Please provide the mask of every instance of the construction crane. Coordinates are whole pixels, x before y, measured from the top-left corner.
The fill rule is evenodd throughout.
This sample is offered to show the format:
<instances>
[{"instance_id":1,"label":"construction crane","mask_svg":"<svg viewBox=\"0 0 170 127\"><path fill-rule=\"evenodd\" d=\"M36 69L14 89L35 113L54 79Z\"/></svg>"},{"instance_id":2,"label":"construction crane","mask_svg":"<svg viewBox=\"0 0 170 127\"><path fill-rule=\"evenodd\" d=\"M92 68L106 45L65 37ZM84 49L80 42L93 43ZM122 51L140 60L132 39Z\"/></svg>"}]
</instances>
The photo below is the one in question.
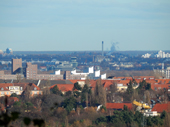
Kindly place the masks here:
<instances>
[{"instance_id":1,"label":"construction crane","mask_svg":"<svg viewBox=\"0 0 170 127\"><path fill-rule=\"evenodd\" d=\"M151 109L151 107L145 103L141 103L136 101L135 99L133 102L134 105L144 108L142 109Z\"/></svg>"}]
</instances>

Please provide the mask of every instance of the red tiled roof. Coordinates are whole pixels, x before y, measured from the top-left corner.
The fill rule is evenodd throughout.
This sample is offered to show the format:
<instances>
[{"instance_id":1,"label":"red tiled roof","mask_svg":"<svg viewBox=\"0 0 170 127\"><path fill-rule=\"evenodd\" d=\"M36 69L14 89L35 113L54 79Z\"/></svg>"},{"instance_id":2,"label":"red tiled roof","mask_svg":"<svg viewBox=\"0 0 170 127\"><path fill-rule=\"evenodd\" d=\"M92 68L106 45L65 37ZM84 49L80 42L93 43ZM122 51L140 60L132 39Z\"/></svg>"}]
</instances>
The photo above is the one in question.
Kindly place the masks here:
<instances>
[{"instance_id":1,"label":"red tiled roof","mask_svg":"<svg viewBox=\"0 0 170 127\"><path fill-rule=\"evenodd\" d=\"M11 100L14 101L18 101L20 100L16 97L9 97L8 100L11 101Z\"/></svg>"},{"instance_id":2,"label":"red tiled roof","mask_svg":"<svg viewBox=\"0 0 170 127\"><path fill-rule=\"evenodd\" d=\"M14 103L15 102L20 100L16 97L9 97L8 100L8 105L13 105Z\"/></svg>"},{"instance_id":3,"label":"red tiled roof","mask_svg":"<svg viewBox=\"0 0 170 127\"><path fill-rule=\"evenodd\" d=\"M156 80L152 79L146 79L145 81L148 83L156 83Z\"/></svg>"},{"instance_id":4,"label":"red tiled roof","mask_svg":"<svg viewBox=\"0 0 170 127\"><path fill-rule=\"evenodd\" d=\"M8 87L10 86L14 86L13 85L12 83L0 83L0 92L1 91L9 91ZM2 89L3 87L3 90L1 90Z\"/></svg>"},{"instance_id":5,"label":"red tiled roof","mask_svg":"<svg viewBox=\"0 0 170 127\"><path fill-rule=\"evenodd\" d=\"M91 80L90 83L91 85L90 86L92 89L93 91L96 85L96 80Z\"/></svg>"},{"instance_id":6,"label":"red tiled roof","mask_svg":"<svg viewBox=\"0 0 170 127\"><path fill-rule=\"evenodd\" d=\"M4 111L5 110L5 106L4 105L0 103L1 111Z\"/></svg>"},{"instance_id":7,"label":"red tiled roof","mask_svg":"<svg viewBox=\"0 0 170 127\"><path fill-rule=\"evenodd\" d=\"M103 86L106 88L110 87L111 84L112 86L113 82L111 81L107 81L103 83Z\"/></svg>"},{"instance_id":8,"label":"red tiled roof","mask_svg":"<svg viewBox=\"0 0 170 127\"><path fill-rule=\"evenodd\" d=\"M28 84L31 86L31 90L35 90L33 89L36 88L36 90L41 90L38 86L33 83Z\"/></svg>"},{"instance_id":9,"label":"red tiled roof","mask_svg":"<svg viewBox=\"0 0 170 127\"><path fill-rule=\"evenodd\" d=\"M128 108L129 109L131 110L132 108L132 103L106 103L106 108L109 109L123 109L124 107L125 104Z\"/></svg>"},{"instance_id":10,"label":"red tiled roof","mask_svg":"<svg viewBox=\"0 0 170 127\"><path fill-rule=\"evenodd\" d=\"M14 85L11 83L0 83L0 91L9 91L9 88L7 87L12 86Z\"/></svg>"},{"instance_id":11,"label":"red tiled roof","mask_svg":"<svg viewBox=\"0 0 170 127\"><path fill-rule=\"evenodd\" d=\"M162 104L156 103L158 104L154 104L156 105L152 108L152 111L157 111L159 113L163 112L165 109L166 112L170 112L170 102Z\"/></svg>"},{"instance_id":12,"label":"red tiled roof","mask_svg":"<svg viewBox=\"0 0 170 127\"><path fill-rule=\"evenodd\" d=\"M166 84L170 83L170 79L156 79L157 81L157 83L161 83Z\"/></svg>"},{"instance_id":13,"label":"red tiled roof","mask_svg":"<svg viewBox=\"0 0 170 127\"><path fill-rule=\"evenodd\" d=\"M71 91L73 90L74 86L74 84L54 84L56 85L51 86L50 89L51 89L55 86L57 85L58 89L64 92Z\"/></svg>"},{"instance_id":14,"label":"red tiled roof","mask_svg":"<svg viewBox=\"0 0 170 127\"><path fill-rule=\"evenodd\" d=\"M131 81L129 80L121 80L116 83L118 84L127 84Z\"/></svg>"},{"instance_id":15,"label":"red tiled roof","mask_svg":"<svg viewBox=\"0 0 170 127\"><path fill-rule=\"evenodd\" d=\"M84 80L68 80L74 84L79 81L86 81Z\"/></svg>"},{"instance_id":16,"label":"red tiled roof","mask_svg":"<svg viewBox=\"0 0 170 127\"><path fill-rule=\"evenodd\" d=\"M170 87L169 88L170 84L151 84L151 89L153 90L159 90L164 88L169 89ZM156 88L157 89L155 89L155 88Z\"/></svg>"}]
</instances>

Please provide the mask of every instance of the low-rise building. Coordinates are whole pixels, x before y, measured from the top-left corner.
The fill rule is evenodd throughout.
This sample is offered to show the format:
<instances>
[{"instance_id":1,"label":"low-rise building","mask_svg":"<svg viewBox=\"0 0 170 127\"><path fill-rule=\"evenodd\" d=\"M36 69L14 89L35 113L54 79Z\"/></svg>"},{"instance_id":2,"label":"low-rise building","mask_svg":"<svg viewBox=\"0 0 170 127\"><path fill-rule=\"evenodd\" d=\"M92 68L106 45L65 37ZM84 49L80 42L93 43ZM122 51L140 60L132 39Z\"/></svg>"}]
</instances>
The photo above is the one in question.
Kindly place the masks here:
<instances>
[{"instance_id":1,"label":"low-rise building","mask_svg":"<svg viewBox=\"0 0 170 127\"><path fill-rule=\"evenodd\" d=\"M155 104L155 106L153 107L151 111L158 111L156 112L160 115L163 111L170 112L170 102L161 104L159 103Z\"/></svg>"},{"instance_id":2,"label":"low-rise building","mask_svg":"<svg viewBox=\"0 0 170 127\"><path fill-rule=\"evenodd\" d=\"M15 94L20 95L29 87L30 96L32 97L36 95L40 95L43 94L41 89L33 83L0 83L0 97L3 96L7 95L8 96L9 96L14 93L17 93Z\"/></svg>"}]
</instances>

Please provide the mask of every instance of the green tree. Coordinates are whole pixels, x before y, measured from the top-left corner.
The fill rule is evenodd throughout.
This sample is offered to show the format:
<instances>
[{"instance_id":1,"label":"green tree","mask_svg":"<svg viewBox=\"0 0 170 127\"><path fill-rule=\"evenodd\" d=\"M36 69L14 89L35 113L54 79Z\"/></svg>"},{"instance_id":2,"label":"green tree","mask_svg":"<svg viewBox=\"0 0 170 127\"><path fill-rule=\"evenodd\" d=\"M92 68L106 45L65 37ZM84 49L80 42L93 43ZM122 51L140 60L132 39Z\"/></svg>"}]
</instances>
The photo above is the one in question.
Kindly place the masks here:
<instances>
[{"instance_id":1,"label":"green tree","mask_svg":"<svg viewBox=\"0 0 170 127\"><path fill-rule=\"evenodd\" d=\"M150 116L148 117L147 118L147 126L152 126L153 125L152 121L152 117Z\"/></svg>"},{"instance_id":2,"label":"green tree","mask_svg":"<svg viewBox=\"0 0 170 127\"><path fill-rule=\"evenodd\" d=\"M91 92L91 88L90 90L87 84L85 84L82 90L81 95L81 102L83 102L87 101L88 104L88 97L89 99Z\"/></svg>"},{"instance_id":3,"label":"green tree","mask_svg":"<svg viewBox=\"0 0 170 127\"><path fill-rule=\"evenodd\" d=\"M17 101L15 102L14 102L13 106L21 106L21 101Z\"/></svg>"},{"instance_id":4,"label":"green tree","mask_svg":"<svg viewBox=\"0 0 170 127\"><path fill-rule=\"evenodd\" d=\"M127 93L131 95L133 94L134 90L132 85L132 81L130 80L127 90Z\"/></svg>"},{"instance_id":5,"label":"green tree","mask_svg":"<svg viewBox=\"0 0 170 127\"><path fill-rule=\"evenodd\" d=\"M77 106L76 103L77 101L76 100L72 95L70 98L66 98L63 103L63 105L67 112L70 113L74 108L75 110Z\"/></svg>"},{"instance_id":6,"label":"green tree","mask_svg":"<svg viewBox=\"0 0 170 127\"><path fill-rule=\"evenodd\" d=\"M149 83L147 83L145 90L151 90L151 84Z\"/></svg>"},{"instance_id":7,"label":"green tree","mask_svg":"<svg viewBox=\"0 0 170 127\"><path fill-rule=\"evenodd\" d=\"M58 95L64 96L63 95L63 93L59 90L57 85L56 85L51 89L51 93Z\"/></svg>"},{"instance_id":8,"label":"green tree","mask_svg":"<svg viewBox=\"0 0 170 127\"><path fill-rule=\"evenodd\" d=\"M29 110L33 110L34 109L34 105L30 102L26 102L25 104L24 102L24 106L27 111Z\"/></svg>"},{"instance_id":9,"label":"green tree","mask_svg":"<svg viewBox=\"0 0 170 127\"><path fill-rule=\"evenodd\" d=\"M51 90L52 93L55 94L59 94L59 90L57 85L55 85Z\"/></svg>"},{"instance_id":10,"label":"green tree","mask_svg":"<svg viewBox=\"0 0 170 127\"><path fill-rule=\"evenodd\" d=\"M74 89L81 90L82 90L81 86L77 83L79 82L76 82L74 85Z\"/></svg>"},{"instance_id":11,"label":"green tree","mask_svg":"<svg viewBox=\"0 0 170 127\"><path fill-rule=\"evenodd\" d=\"M138 126L141 126L143 115L143 114L138 111L136 111L134 117L134 121L137 122Z\"/></svg>"},{"instance_id":12,"label":"green tree","mask_svg":"<svg viewBox=\"0 0 170 127\"><path fill-rule=\"evenodd\" d=\"M19 97L16 93L12 93L10 97L15 97L19 98Z\"/></svg>"},{"instance_id":13,"label":"green tree","mask_svg":"<svg viewBox=\"0 0 170 127\"><path fill-rule=\"evenodd\" d=\"M122 111L123 115L123 119L126 124L127 127L131 127L131 123L132 123L134 119L134 115L130 110L129 112L127 106L124 106L124 110Z\"/></svg>"},{"instance_id":14,"label":"green tree","mask_svg":"<svg viewBox=\"0 0 170 127\"><path fill-rule=\"evenodd\" d=\"M75 97L77 98L80 97L81 93L82 92L75 91L73 92Z\"/></svg>"},{"instance_id":15,"label":"green tree","mask_svg":"<svg viewBox=\"0 0 170 127\"><path fill-rule=\"evenodd\" d=\"M165 118L167 113L166 113L165 109L161 114L160 118L163 119Z\"/></svg>"},{"instance_id":16,"label":"green tree","mask_svg":"<svg viewBox=\"0 0 170 127\"><path fill-rule=\"evenodd\" d=\"M128 111L128 108L125 104L123 110L126 111Z\"/></svg>"},{"instance_id":17,"label":"green tree","mask_svg":"<svg viewBox=\"0 0 170 127\"><path fill-rule=\"evenodd\" d=\"M82 103L86 101L86 93L81 93L81 101Z\"/></svg>"},{"instance_id":18,"label":"green tree","mask_svg":"<svg viewBox=\"0 0 170 127\"><path fill-rule=\"evenodd\" d=\"M89 88L87 84L85 84L82 90L82 93L88 93L89 92Z\"/></svg>"}]
</instances>

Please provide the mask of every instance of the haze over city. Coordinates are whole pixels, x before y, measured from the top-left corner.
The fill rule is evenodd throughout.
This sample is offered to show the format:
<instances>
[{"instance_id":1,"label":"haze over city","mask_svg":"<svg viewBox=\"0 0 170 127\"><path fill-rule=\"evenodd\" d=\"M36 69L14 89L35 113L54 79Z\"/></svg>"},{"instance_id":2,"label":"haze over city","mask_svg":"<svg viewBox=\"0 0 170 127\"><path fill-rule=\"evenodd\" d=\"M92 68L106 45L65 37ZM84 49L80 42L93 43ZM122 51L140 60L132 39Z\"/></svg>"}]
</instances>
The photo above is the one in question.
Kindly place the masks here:
<instances>
[{"instance_id":1,"label":"haze over city","mask_svg":"<svg viewBox=\"0 0 170 127\"><path fill-rule=\"evenodd\" d=\"M11 48L15 51L74 51L101 50L101 42L104 41L104 50L110 50L112 43L118 43L118 48L116 49L121 51L130 50L169 50L170 44L170 0L165 0L161 1L155 0L146 1L148 0L139 1L133 0L124 1L126 0L88 0L84 1L74 0L28 0L30 1L16 0L12 1L6 0L0 0L0 43L1 49L5 51L7 47Z\"/></svg>"}]
</instances>

